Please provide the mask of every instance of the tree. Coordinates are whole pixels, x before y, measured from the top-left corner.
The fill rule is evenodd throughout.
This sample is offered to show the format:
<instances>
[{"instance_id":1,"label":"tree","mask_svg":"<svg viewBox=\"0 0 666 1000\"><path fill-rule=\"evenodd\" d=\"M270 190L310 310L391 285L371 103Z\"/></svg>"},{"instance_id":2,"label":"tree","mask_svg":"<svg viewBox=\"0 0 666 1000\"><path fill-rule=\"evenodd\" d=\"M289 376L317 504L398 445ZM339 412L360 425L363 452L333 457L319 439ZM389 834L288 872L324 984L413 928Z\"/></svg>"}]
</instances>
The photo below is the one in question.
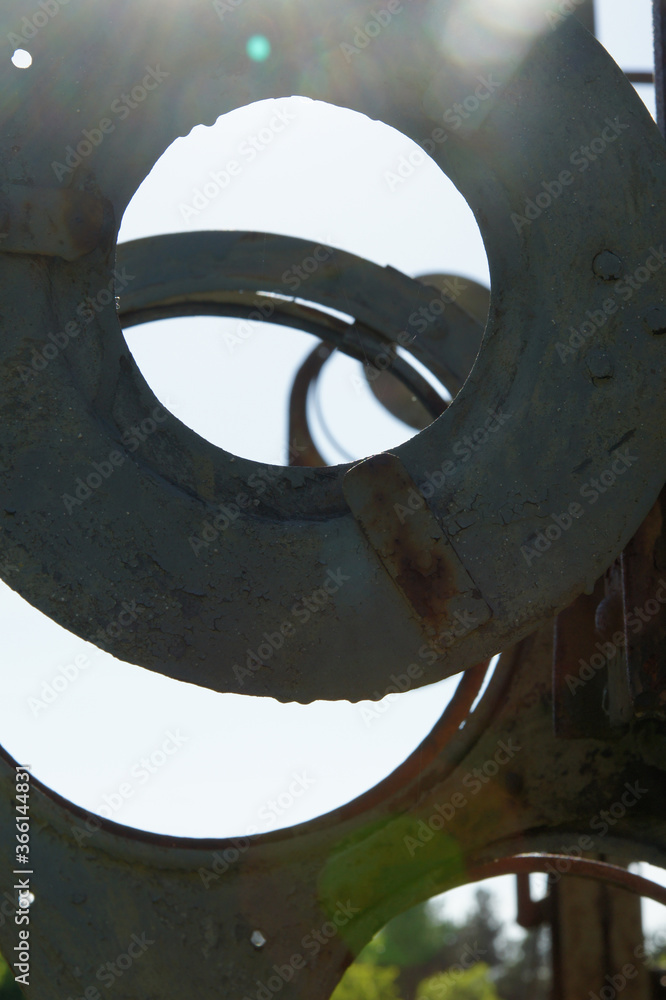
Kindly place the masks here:
<instances>
[{"instance_id":1,"label":"tree","mask_svg":"<svg viewBox=\"0 0 666 1000\"><path fill-rule=\"evenodd\" d=\"M464 922L454 922L442 915L441 909L431 902L420 904L390 921L360 954L344 978L356 975L352 970L363 965L392 970L394 985L401 1000L548 1000L550 984L550 940L547 926L529 932L519 941L503 941L499 922L492 907L492 895L480 888L475 895L475 907ZM358 987L357 995L345 994L344 1000L364 996ZM367 971L360 973L364 983L371 974ZM336 990L335 1000L344 999Z\"/></svg>"},{"instance_id":2,"label":"tree","mask_svg":"<svg viewBox=\"0 0 666 1000\"><path fill-rule=\"evenodd\" d=\"M396 980L399 970L392 966L379 966L368 963L356 962L350 966L332 995L331 1000L400 1000L397 989Z\"/></svg>"},{"instance_id":3,"label":"tree","mask_svg":"<svg viewBox=\"0 0 666 1000\"><path fill-rule=\"evenodd\" d=\"M405 1000L415 1000L419 984L426 977L442 970L457 960L459 927L440 917L430 902L425 902L393 918L358 957L359 962L369 961L381 966L398 966L397 983L401 997Z\"/></svg>"},{"instance_id":4,"label":"tree","mask_svg":"<svg viewBox=\"0 0 666 1000\"><path fill-rule=\"evenodd\" d=\"M442 949L454 944L457 938L458 926L438 916L432 905L429 901L414 907L391 920L359 956L359 961L371 961L379 965L393 965L402 967L421 966L429 962L437 955L441 955Z\"/></svg>"},{"instance_id":5,"label":"tree","mask_svg":"<svg viewBox=\"0 0 666 1000\"><path fill-rule=\"evenodd\" d=\"M551 994L551 980L552 976L551 961L550 928L546 925L529 930L520 941L510 941L502 955L503 960L496 979L496 986L501 997L507 1000L548 1000Z\"/></svg>"},{"instance_id":6,"label":"tree","mask_svg":"<svg viewBox=\"0 0 666 1000\"><path fill-rule=\"evenodd\" d=\"M499 939L502 927L493 910L491 893L482 888L476 890L475 897L476 909L471 913L465 925L460 929L460 933L465 942L473 943L483 955L483 961L493 967L502 963L502 957Z\"/></svg>"},{"instance_id":7,"label":"tree","mask_svg":"<svg viewBox=\"0 0 666 1000\"><path fill-rule=\"evenodd\" d=\"M418 995L418 1000L501 1000L489 975L489 966L485 963L478 963L469 969L461 972L443 972L431 977L420 984Z\"/></svg>"},{"instance_id":8,"label":"tree","mask_svg":"<svg viewBox=\"0 0 666 1000\"><path fill-rule=\"evenodd\" d=\"M396 969L395 982L402 1000L421 1000L420 988L424 982L438 981L440 991L446 981L450 993L442 996L443 1000L448 1000L448 996L476 1000L477 994L486 1000L500 1000L493 989L487 966L499 964L497 940L501 930L492 910L490 894L480 889L476 895L476 907L466 924L457 924L442 916L441 911L429 901L414 907L390 921L358 957L356 965L368 964ZM471 974L472 969L481 962L485 963L482 972ZM451 993L455 985L457 992Z\"/></svg>"}]
</instances>

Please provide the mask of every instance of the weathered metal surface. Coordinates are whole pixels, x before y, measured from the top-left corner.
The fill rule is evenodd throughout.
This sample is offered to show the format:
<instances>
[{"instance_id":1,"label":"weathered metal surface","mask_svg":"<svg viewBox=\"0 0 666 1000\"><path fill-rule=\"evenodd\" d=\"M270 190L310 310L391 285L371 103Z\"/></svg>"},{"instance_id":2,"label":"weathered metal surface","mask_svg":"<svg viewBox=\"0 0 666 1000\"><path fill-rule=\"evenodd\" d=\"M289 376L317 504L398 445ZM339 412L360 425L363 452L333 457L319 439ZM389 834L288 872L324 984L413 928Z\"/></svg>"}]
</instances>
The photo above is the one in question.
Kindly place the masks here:
<instances>
[{"instance_id":1,"label":"weathered metal surface","mask_svg":"<svg viewBox=\"0 0 666 1000\"><path fill-rule=\"evenodd\" d=\"M439 366L430 369L437 373L451 396L456 397L472 368L479 351L490 305L490 290L477 282L453 274L439 273L418 276L420 282L439 291L445 303L456 305L462 312L458 317L448 314L448 328L443 337L438 329L431 327L428 331L427 341L430 354L441 354L446 362L447 371L440 375ZM390 372L379 369L369 363L366 368L366 377L371 390L384 407L395 416L420 431L433 421L432 414L406 386L395 379ZM469 322L469 318L476 322L476 330ZM417 334L414 342L417 347L420 339Z\"/></svg>"},{"instance_id":2,"label":"weathered metal surface","mask_svg":"<svg viewBox=\"0 0 666 1000\"><path fill-rule=\"evenodd\" d=\"M664 533L664 511L666 507L666 493L662 492L657 502L622 554L622 588L624 605L626 644L626 682L629 688L633 711L639 717L651 717L666 720L666 537Z\"/></svg>"},{"instance_id":3,"label":"weathered metal surface","mask_svg":"<svg viewBox=\"0 0 666 1000\"><path fill-rule=\"evenodd\" d=\"M283 310L293 319L319 306L354 315L358 329L350 329L338 318L318 310L318 321L330 321L330 330L343 329L342 348L355 351L372 364L374 357L362 354L359 333L374 331L390 344L403 344L446 384L458 374L450 371L447 359L452 326L457 337L478 329L467 313L452 300L441 313L432 313L426 336L418 333L409 321L413 310L426 310L433 300L431 289L390 267L383 267L342 250L306 240L268 233L222 231L183 233L135 241L118 246L117 266L133 275L121 294L121 321L127 326L195 309L201 311L236 304L245 312L270 321ZM367 347L384 356L387 345L380 339Z\"/></svg>"},{"instance_id":4,"label":"weathered metal surface","mask_svg":"<svg viewBox=\"0 0 666 1000\"><path fill-rule=\"evenodd\" d=\"M375 12L368 2L348 2L329 12L302 0L255 0L220 20L209 3L186 2L165 19L161 2L98 2L63 10L31 44L35 67L21 75L5 61L2 79L3 303L0 548L12 569L7 581L55 619L130 660L190 682L295 700L366 697L420 651L414 686L469 666L456 702L414 756L368 795L310 824L269 836L218 842L155 837L105 822L91 828L83 813L36 783L31 797L33 885L30 997L92 996L108 963L133 955L113 984L117 999L271 995L326 1000L349 960L391 916L443 889L502 871L602 874L583 852L662 864L666 853L665 744L661 727L661 615L623 652L615 643L620 587L617 557L624 544L625 600L650 600L661 563L659 510L635 533L661 486L665 444L662 352L666 343L664 146L644 109L603 51L569 18L510 60L460 64L438 44L450 3L414 3L356 59L344 58L346 40ZM390 122L433 152L474 208L485 237L494 284L485 341L469 378L480 326L454 301L419 334L411 317L432 310L432 293L408 278L329 248L262 234L204 234L143 242L114 252L121 211L158 155L178 133L247 101L291 93L333 101ZM125 323L190 312L251 315L313 329L358 357L406 345L440 377L464 385L454 405L414 442L355 466L329 470L264 468L214 449L161 409L126 350L114 305L118 292ZM275 648L269 638L289 620L291 602L323 584L330 600L312 624ZM14 854L13 761L0 756L0 864L11 871ZM487 694L460 728L483 677L477 661L546 619L542 629L503 657ZM271 32L279 58L260 68L244 62L243 42L259 26ZM480 90L488 91L461 130L435 140L444 111ZM5 50L26 4L14 1L0 13L0 46ZM0 917L0 946L9 954L15 943L11 892ZM594 946L623 959L628 937L611 929ZM432 641L457 618L475 623L442 649ZM553 695L551 615L587 589L559 619ZM121 61L100 28L109 18L128 47ZM567 170L593 141L604 146L577 176ZM666 897L623 871L604 870L618 883ZM604 986L578 974L561 996ZM298 59L279 44L299 26ZM353 313L352 325L326 314L320 304ZM601 644L602 669L580 670ZM464 364L452 334L467 333ZM63 472L84 484L64 493Z\"/></svg>"},{"instance_id":5,"label":"weathered metal surface","mask_svg":"<svg viewBox=\"0 0 666 1000\"><path fill-rule=\"evenodd\" d=\"M502 658L486 692L462 729L457 708L442 724L404 766L370 793L314 822L273 834L221 841L180 839L140 833L103 820L87 825L86 814L34 782L31 793L31 883L36 899L31 911L31 977L27 995L42 1000L84 996L87 988L100 987L97 971L126 952L133 935L146 936L151 946L113 985L117 1000L134 1000L138 996L174 1000L189 990L208 1000L224 995L253 998L277 975L282 996L326 1000L350 959L389 918L421 900L464 882L509 871L600 872L569 860L588 850L627 861L661 862L666 851L666 800L664 796L664 737L649 723L640 730L641 756L634 736L605 744L594 739L569 741L558 739L551 730L551 622ZM12 761L0 757L0 867L11 872L15 853ZM0 947L6 955L16 943L13 921L1 920ZM554 856L541 862L524 855L543 850ZM266 943L257 950L250 939L259 930ZM480 680L464 696L466 712Z\"/></svg>"},{"instance_id":6,"label":"weathered metal surface","mask_svg":"<svg viewBox=\"0 0 666 1000\"><path fill-rule=\"evenodd\" d=\"M634 1000L649 1000L653 997L647 966L640 956L644 955L640 898L616 886L561 874L551 865L546 895L538 900L532 900L528 875L517 875L517 921L521 927L532 929L547 924L551 931L552 987L549 1000L578 1000L582 997L609 995L609 983L618 992L628 991L626 995ZM574 845L575 851L580 852L578 845Z\"/></svg>"},{"instance_id":7,"label":"weathered metal surface","mask_svg":"<svg viewBox=\"0 0 666 1000\"><path fill-rule=\"evenodd\" d=\"M425 309L432 296L417 281L343 251L303 240L272 234L227 231L182 234L136 241L119 246L117 264L123 273L132 273L132 282L121 302L118 315L124 328L159 319L185 315L217 314L287 325L325 337L340 351L371 366L374 362L389 370L435 419L446 406L424 377L391 349L396 343L410 343L410 352L452 386L457 378L450 369L451 342L469 333L469 315L454 303L445 317L435 316L427 337L408 337L409 315L417 302ZM289 441L296 435L306 452L294 451L293 466L315 467L326 465L316 453L305 421L305 399L300 397L311 379L310 371L319 372L323 363L318 347L304 367L304 381L298 378L296 389L300 415ZM307 303L294 297L294 261L317 263L320 259L326 262L308 274ZM366 304L371 289L381 304L374 315ZM325 308L352 313L352 323L330 313ZM330 357L331 348L323 345L321 349Z\"/></svg>"},{"instance_id":8,"label":"weathered metal surface","mask_svg":"<svg viewBox=\"0 0 666 1000\"><path fill-rule=\"evenodd\" d=\"M164 19L162 3L146 0L67 6L34 38L30 71L2 65L3 178L24 186L92 191L112 205L116 227L134 190L172 139L242 103L294 93L346 106L389 123L429 149L469 201L481 226L491 267L493 296L483 349L461 393L440 420L395 453L419 487L452 460L429 506L494 613L424 671L421 684L472 665L528 631L594 581L636 530L659 491L664 451L662 355L666 341L650 333L644 317L665 302L660 270L623 302L618 290L649 260L661 269L660 242L666 219L664 144L643 106L603 49L570 17L505 63L491 58L462 67L440 47L438 29L450 6L441 2L412 4L356 58L346 60L344 45L375 10L369 2L349 2L332 13L302 0L241 5L222 23L209 3L189 2ZM133 282L117 273L113 235L78 261L6 253L0 280L3 306L1 452L4 469L0 551L18 571L6 581L58 622L125 659L221 691L242 691L289 700L371 697L383 677L411 660L425 637L343 500L342 483L346 470L267 469L273 489L255 498L247 484L261 470L206 443L162 410L132 362L111 300L33 378L32 351L53 353L49 332L66 330L87 296L131 293ZM269 634L289 623L294 601L320 588L329 570L343 582L325 609L252 671L246 665ZM530 562L523 553L602 475L616 478L544 554ZM479 90L479 75L487 82L477 113L438 145L431 137L446 110ZM618 307L593 337L562 362L557 347L610 297ZM260 66L247 61L243 45L258 23L269 24L277 57ZM564 186L557 179L579 149L604 133L605 152ZM109 465L111 453L123 465L68 511L62 497ZM622 277L608 283L594 274L592 261L606 249L622 260ZM8 39L26 6L12 2L0 12L0 39L8 57ZM218 540L196 554L189 541L218 517ZM101 25L111 22L128 43L120 61ZM137 612L131 627L109 630L125 601ZM222 532L219 527L240 494L252 501ZM137 86L146 97L122 115L123 95ZM292 36L298 24L298 59L280 39ZM382 308L369 286L366 305L373 314ZM325 284L335 292L336 269L330 268ZM488 431L490 413L505 419ZM573 218L580 238L570 239ZM76 102L62 101L76 88Z\"/></svg>"},{"instance_id":9,"label":"weathered metal surface","mask_svg":"<svg viewBox=\"0 0 666 1000\"><path fill-rule=\"evenodd\" d=\"M620 735L637 715L630 687L630 673L627 666L627 653L638 624L638 636L633 642L649 642L649 633L646 639L641 639L644 626L634 613L623 615L623 582L621 564L618 559L598 582L590 594L583 594L556 619L553 677L555 732L563 738L597 737L604 740Z\"/></svg>"},{"instance_id":10,"label":"weathered metal surface","mask_svg":"<svg viewBox=\"0 0 666 1000\"><path fill-rule=\"evenodd\" d=\"M449 542L429 507L400 461L392 454L384 453L365 460L347 471L343 486L346 500L374 550L409 605L422 621L431 639L442 639L442 643L435 641L433 649L449 648L472 630L487 621L493 613Z\"/></svg>"},{"instance_id":11,"label":"weathered metal surface","mask_svg":"<svg viewBox=\"0 0 666 1000\"><path fill-rule=\"evenodd\" d=\"M638 956L643 949L643 940L640 898L614 886L565 876L552 887L552 910L554 985L552 1000L573 1000L610 995L612 989L628 1000L652 1000L653 996L647 966Z\"/></svg>"},{"instance_id":12,"label":"weathered metal surface","mask_svg":"<svg viewBox=\"0 0 666 1000\"><path fill-rule=\"evenodd\" d=\"M470 279L448 274L428 274L419 276L418 280L428 287L437 288L446 304L455 304L469 317L474 321L475 327L468 322L456 321L452 317L448 334L443 337L439 329L428 330L428 342L439 348L439 353L445 354L453 376L441 380L454 398L460 391L473 367L479 352L490 309L490 290L481 284Z\"/></svg>"},{"instance_id":13,"label":"weathered metal surface","mask_svg":"<svg viewBox=\"0 0 666 1000\"><path fill-rule=\"evenodd\" d=\"M334 353L334 348L322 341L319 346L310 353L301 366L294 379L290 393L289 412L289 441L299 440L301 451L290 456L290 465L309 467L325 467L327 463L322 456L315 443L310 430L307 407L310 388L316 385L317 380L326 362Z\"/></svg>"},{"instance_id":14,"label":"weathered metal surface","mask_svg":"<svg viewBox=\"0 0 666 1000\"><path fill-rule=\"evenodd\" d=\"M553 721L556 735L568 739L596 737L605 740L612 735L609 717L602 711L607 698L608 666L604 655L600 652L601 640L595 629L595 617L597 609L605 597L604 579L598 581L592 593L581 595L557 617L554 633L553 684Z\"/></svg>"},{"instance_id":15,"label":"weathered metal surface","mask_svg":"<svg viewBox=\"0 0 666 1000\"><path fill-rule=\"evenodd\" d=\"M53 256L72 261L89 254L99 246L103 237L105 224L111 229L110 205L106 207L100 198L90 193L68 189L23 187L6 183L0 197L0 248L5 252Z\"/></svg>"}]
</instances>

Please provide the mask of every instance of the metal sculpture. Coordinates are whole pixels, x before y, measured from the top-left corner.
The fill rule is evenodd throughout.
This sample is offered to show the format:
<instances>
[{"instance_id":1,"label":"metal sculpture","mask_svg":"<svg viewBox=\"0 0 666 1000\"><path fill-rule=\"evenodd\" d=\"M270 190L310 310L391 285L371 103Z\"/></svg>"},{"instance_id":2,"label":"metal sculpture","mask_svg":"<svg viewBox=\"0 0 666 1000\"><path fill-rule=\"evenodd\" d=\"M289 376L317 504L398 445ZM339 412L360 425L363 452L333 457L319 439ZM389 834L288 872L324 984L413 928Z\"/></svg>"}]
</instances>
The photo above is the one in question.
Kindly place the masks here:
<instances>
[{"instance_id":1,"label":"metal sculpture","mask_svg":"<svg viewBox=\"0 0 666 1000\"><path fill-rule=\"evenodd\" d=\"M366 0L348 0L333 10L301 0L230 2L228 17L206 2L99 1L63 9L34 39L31 70L17 72L2 41L2 383L0 551L9 584L52 619L127 661L218 691L239 691L284 700L370 698L394 673L407 673L415 687L464 670L457 697L425 745L383 784L343 809L299 828L231 843L154 837L105 822L90 836L80 811L34 781L32 792L32 856L40 877L28 996L88 996L107 962L118 999L274 995L326 998L355 954L391 916L443 889L495 873L544 870L584 834L589 843L567 869L666 900L660 889L583 852L662 863L666 849L660 631L647 633L583 677L572 673L597 634L627 631L622 608L646 582L661 535L659 496L666 445L664 410L666 153L662 137L622 72L574 17L529 18L500 35L477 25L464 61L444 38L466 21L464 4L419 0L381 20ZM214 233L160 238L116 248L121 213L155 161L175 137L244 103L296 93L352 108L396 127L422 145L463 192L479 221L491 266L492 296L480 350L478 318L454 302L423 336L410 331L409 316L432 296L424 284L339 251L278 236ZM391 453L339 468L263 468L214 448L161 409L126 348L120 325L193 312L241 316L263 307L274 321L303 327L356 357L385 351L395 372L434 414L443 406L392 347L401 343L459 393L429 428ZM279 628L295 595L314 592L334 567L346 578L324 610L264 662L245 659L263 633ZM0 765L0 857L6 871L14 867L13 763L5 753ZM647 790L603 838L589 832L589 818L636 784ZM259 31L270 34L276 58L260 64L247 61L244 41ZM233 505L239 510L217 542L201 545L202 525ZM468 715L490 655L508 648L480 705ZM29 5L13 0L0 14L0 38L9 37ZM359 59L350 58L355 33L374 18L380 29ZM466 102L475 109L453 132L439 126L448 108ZM472 463L455 462L453 445L466 438L483 443ZM100 481L84 505L70 485L92 470ZM125 629L108 628L122 601L141 610ZM309 273L305 307L285 274ZM142 948L156 949L145 961L113 962ZM11 952L14 927L3 924L0 945ZM266 488L253 496L247 484L262 471ZM352 324L332 317L327 306L354 315ZM553 617L562 610L556 636L553 680ZM435 472L439 485L429 492L421 485Z\"/></svg>"}]
</instances>

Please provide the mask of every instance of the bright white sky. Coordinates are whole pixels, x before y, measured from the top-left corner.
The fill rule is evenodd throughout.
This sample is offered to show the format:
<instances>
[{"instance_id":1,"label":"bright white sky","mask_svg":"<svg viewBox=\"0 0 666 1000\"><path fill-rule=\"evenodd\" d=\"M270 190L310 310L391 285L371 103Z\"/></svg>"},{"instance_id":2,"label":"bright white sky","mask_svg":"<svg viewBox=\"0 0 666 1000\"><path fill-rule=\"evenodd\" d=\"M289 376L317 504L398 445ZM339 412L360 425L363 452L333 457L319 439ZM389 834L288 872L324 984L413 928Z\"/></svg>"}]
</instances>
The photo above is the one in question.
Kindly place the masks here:
<instances>
[{"instance_id":1,"label":"bright white sky","mask_svg":"<svg viewBox=\"0 0 666 1000\"><path fill-rule=\"evenodd\" d=\"M435 723L457 682L456 678L403 695L369 723L361 706L341 702L283 706L271 700L217 694L173 681L117 660L84 643L37 612L6 586L0 583L0 617L8 675L0 708L0 738L4 746L48 785L91 812L105 814L127 826L183 836L230 836L293 825L329 811L370 788L405 759ZM240 229L283 233L327 243L414 275L443 270L488 283L487 261L476 222L460 194L431 161L393 192L384 177L413 143L388 127L325 105L293 99L283 103L297 118L249 164L240 151L242 143L265 126L275 109L271 102L239 110L175 143L156 166L126 212L120 241L188 229ZM315 341L294 330L258 325L244 345L231 350L223 335L236 330L236 321L203 318L148 325L128 332L128 342L140 368L163 403L193 429L225 449L250 458L281 465L285 453L287 392L295 371ZM368 391L358 391L358 364L336 356L323 379L322 409L342 451L323 445L332 464L383 450L411 437L409 429L382 412ZM623 69L652 68L650 0L597 0L599 37ZM244 163L242 173L196 217L185 220L181 205L191 205L196 190L233 157ZM179 731L187 742L144 782L133 767L162 746L168 732ZM83 654L89 663L46 709L29 700L42 698L44 683L63 687L62 670ZM268 802L287 792L295 774L306 775L310 787L272 822ZM493 883L503 919L514 918L513 880ZM446 909L453 914L468 908L473 889L465 888L446 895ZM103 803L125 783L131 784L132 795L109 814ZM666 926L657 904L647 904L648 927ZM653 111L653 87L640 87L641 94Z\"/></svg>"}]
</instances>

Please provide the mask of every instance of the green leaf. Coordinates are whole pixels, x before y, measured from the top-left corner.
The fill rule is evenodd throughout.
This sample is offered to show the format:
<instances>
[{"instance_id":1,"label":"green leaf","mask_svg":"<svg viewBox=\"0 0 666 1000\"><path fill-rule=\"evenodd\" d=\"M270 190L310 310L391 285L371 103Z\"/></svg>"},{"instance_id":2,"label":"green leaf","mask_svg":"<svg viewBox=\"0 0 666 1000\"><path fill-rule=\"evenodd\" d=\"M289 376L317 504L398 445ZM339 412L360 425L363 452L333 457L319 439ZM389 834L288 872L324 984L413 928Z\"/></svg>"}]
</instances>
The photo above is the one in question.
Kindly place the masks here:
<instances>
[{"instance_id":1,"label":"green leaf","mask_svg":"<svg viewBox=\"0 0 666 1000\"><path fill-rule=\"evenodd\" d=\"M400 1000L395 981L399 971L396 967L388 966L379 966L357 962L350 966L332 996L330 1000Z\"/></svg>"},{"instance_id":2,"label":"green leaf","mask_svg":"<svg viewBox=\"0 0 666 1000\"><path fill-rule=\"evenodd\" d=\"M453 969L430 977L421 983L417 995L417 1000L501 1000L489 975L489 967L484 963L478 963L467 970L458 971Z\"/></svg>"}]
</instances>

